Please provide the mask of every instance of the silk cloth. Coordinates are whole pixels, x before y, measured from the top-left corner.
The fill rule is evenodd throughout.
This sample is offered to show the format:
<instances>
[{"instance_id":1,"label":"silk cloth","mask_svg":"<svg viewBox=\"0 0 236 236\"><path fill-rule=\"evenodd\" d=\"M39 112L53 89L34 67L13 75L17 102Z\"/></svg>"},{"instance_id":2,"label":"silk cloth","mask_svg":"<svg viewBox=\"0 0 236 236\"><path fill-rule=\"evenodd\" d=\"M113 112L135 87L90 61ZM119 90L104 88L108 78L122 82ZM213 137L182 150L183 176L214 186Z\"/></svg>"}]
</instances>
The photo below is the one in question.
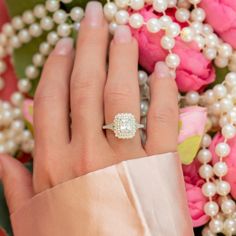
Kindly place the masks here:
<instances>
[{"instance_id":1,"label":"silk cloth","mask_svg":"<svg viewBox=\"0 0 236 236\"><path fill-rule=\"evenodd\" d=\"M114 165L98 170L68 181L54 187L36 195L17 211L11 215L11 219L14 231L14 236L192 236L193 232L191 220L188 210L181 166L177 153L166 153L162 154L124 161Z\"/></svg>"}]
</instances>

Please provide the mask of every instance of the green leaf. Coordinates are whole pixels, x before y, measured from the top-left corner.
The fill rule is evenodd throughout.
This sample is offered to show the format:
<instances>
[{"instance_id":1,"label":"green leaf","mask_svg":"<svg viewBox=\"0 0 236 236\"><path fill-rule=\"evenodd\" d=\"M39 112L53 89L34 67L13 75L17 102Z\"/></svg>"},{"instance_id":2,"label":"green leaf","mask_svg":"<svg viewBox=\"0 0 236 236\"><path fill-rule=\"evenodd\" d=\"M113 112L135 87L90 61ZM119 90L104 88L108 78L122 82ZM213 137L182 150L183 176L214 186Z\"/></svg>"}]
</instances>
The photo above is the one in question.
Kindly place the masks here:
<instances>
[{"instance_id":1,"label":"green leaf","mask_svg":"<svg viewBox=\"0 0 236 236\"><path fill-rule=\"evenodd\" d=\"M226 66L226 68L219 68L215 66L216 75L216 79L209 87L209 88L213 88L216 84L219 84L223 82L227 73L229 72L229 70Z\"/></svg>"},{"instance_id":2,"label":"green leaf","mask_svg":"<svg viewBox=\"0 0 236 236\"><path fill-rule=\"evenodd\" d=\"M191 163L194 159L199 149L202 137L203 136L197 135L193 136L188 138L178 145L178 152L181 160L183 164L187 165Z\"/></svg>"}]
</instances>

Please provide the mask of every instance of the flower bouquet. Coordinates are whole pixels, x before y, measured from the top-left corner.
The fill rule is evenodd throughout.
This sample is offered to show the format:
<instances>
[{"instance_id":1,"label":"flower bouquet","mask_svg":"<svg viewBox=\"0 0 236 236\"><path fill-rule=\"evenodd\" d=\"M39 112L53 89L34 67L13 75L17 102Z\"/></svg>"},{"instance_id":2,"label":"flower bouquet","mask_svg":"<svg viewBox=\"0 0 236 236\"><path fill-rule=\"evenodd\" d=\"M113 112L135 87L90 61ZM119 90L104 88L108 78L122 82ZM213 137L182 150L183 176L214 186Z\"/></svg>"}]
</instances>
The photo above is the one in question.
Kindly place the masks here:
<instances>
[{"instance_id":1,"label":"flower bouquet","mask_svg":"<svg viewBox=\"0 0 236 236\"><path fill-rule=\"evenodd\" d=\"M182 163L189 209L196 235L210 236L219 234L224 235L236 235L236 157L234 152L236 148L236 50L236 2L228 0L109 0L103 2L105 16L109 24L111 36L118 25L129 25L133 35L137 40L139 47L139 71L138 76L141 98L140 104L141 114L141 121L145 125L150 100L148 74L153 71L155 63L159 61L164 61L170 69L172 77L176 80L179 91L179 105L180 109L178 151ZM17 158L31 168L34 144L32 119L34 93L40 78L41 70L47 57L59 39L65 37L75 38L84 14L84 7L87 1L75 0L30 0L18 3L14 0L0 0L0 97L0 153L7 153ZM3 194L2 188L0 188L0 235L11 235L8 213ZM143 130L141 139L145 142L145 130Z\"/></svg>"}]
</instances>

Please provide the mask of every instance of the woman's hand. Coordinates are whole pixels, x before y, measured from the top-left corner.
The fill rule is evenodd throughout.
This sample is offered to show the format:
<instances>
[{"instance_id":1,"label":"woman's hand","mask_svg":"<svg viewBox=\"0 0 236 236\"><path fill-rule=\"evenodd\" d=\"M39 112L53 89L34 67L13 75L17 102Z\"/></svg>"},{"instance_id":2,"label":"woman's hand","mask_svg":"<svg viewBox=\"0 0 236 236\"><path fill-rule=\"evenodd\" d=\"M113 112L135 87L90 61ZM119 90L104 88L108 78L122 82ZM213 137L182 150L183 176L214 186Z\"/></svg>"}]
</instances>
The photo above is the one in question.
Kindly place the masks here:
<instances>
[{"instance_id":1,"label":"woman's hand","mask_svg":"<svg viewBox=\"0 0 236 236\"><path fill-rule=\"evenodd\" d=\"M145 146L141 144L140 134L136 131L136 136L129 140L121 140L115 137L114 133L108 129L105 133L101 126L113 122L115 114L125 112L134 114L136 121L140 122L140 101L138 79L138 44L132 37L128 26L119 26L110 45L109 54L109 67L107 71L107 53L109 41L108 32L108 26L104 18L101 4L97 2L91 2L87 5L85 17L81 24L76 45L76 50L73 49L73 41L68 38L60 40L46 62L41 79L34 98L34 120L35 138L34 169L33 176L25 169L21 163L14 159L5 155L0 157L0 173L4 186L5 193L10 212L13 213L36 194L66 181L96 170L115 164L124 160L162 153L176 151L178 131L178 111L177 88L174 80L172 80L168 69L164 63L157 63L155 70L150 79L151 93L151 103L147 118L147 140Z\"/></svg>"}]
</instances>

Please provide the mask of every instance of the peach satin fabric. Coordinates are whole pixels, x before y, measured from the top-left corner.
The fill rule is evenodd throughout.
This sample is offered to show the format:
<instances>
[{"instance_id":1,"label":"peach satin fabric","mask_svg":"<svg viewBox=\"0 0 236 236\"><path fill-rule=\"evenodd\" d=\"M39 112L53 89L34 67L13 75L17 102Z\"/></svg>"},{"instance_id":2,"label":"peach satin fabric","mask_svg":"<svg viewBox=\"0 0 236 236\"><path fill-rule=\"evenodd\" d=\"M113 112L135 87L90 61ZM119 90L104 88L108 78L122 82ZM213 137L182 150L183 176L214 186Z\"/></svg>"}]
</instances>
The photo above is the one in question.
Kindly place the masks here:
<instances>
[{"instance_id":1,"label":"peach satin fabric","mask_svg":"<svg viewBox=\"0 0 236 236\"><path fill-rule=\"evenodd\" d=\"M38 194L30 200L20 209L12 214L11 217L15 236L193 236L191 220L188 211L183 179L180 162L176 153L167 153L164 154L140 158L121 162L118 164L98 170L61 184L53 188Z\"/></svg>"}]
</instances>

